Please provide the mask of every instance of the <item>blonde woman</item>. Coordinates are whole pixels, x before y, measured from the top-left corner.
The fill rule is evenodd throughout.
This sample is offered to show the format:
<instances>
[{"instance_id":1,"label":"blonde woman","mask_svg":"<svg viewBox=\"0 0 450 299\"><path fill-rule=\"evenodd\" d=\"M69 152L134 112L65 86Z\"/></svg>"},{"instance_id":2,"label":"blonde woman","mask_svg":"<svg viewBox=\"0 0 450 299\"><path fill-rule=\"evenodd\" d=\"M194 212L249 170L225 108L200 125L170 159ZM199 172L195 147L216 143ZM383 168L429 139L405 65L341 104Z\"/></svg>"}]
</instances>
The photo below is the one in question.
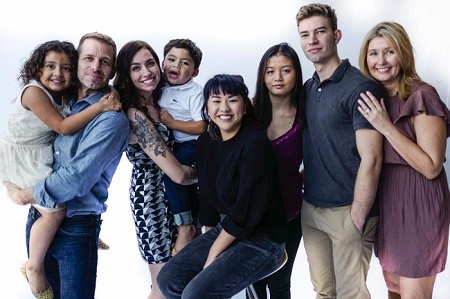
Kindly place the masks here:
<instances>
[{"instance_id":1,"label":"blonde woman","mask_svg":"<svg viewBox=\"0 0 450 299\"><path fill-rule=\"evenodd\" d=\"M434 87L421 80L415 69L414 52L409 38L405 30L400 24L393 22L383 22L378 24L369 31L362 45L359 60L362 73L380 82L386 89L388 97L379 101L368 92L361 95L359 110L384 137L384 158L378 194L380 209L380 220L375 248L389 292L389 298L431 298L437 273L443 272L447 257L449 226L449 203L450 197L444 165L446 145L449 134L450 112L440 98Z\"/></svg>"}]
</instances>

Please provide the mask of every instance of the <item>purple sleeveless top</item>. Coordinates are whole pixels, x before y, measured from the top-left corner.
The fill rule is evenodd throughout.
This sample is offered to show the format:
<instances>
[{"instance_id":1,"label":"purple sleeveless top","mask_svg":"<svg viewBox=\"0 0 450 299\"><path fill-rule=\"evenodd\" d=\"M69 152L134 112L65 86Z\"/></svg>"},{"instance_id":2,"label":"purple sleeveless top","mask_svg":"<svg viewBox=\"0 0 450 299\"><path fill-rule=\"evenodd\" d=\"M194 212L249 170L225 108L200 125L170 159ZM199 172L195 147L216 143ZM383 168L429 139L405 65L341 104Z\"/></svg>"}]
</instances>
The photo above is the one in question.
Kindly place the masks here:
<instances>
[{"instance_id":1,"label":"purple sleeveless top","mask_svg":"<svg viewBox=\"0 0 450 299\"><path fill-rule=\"evenodd\" d=\"M303 157L302 144L302 139L300 123L296 122L290 130L283 135L271 141L272 146L275 153L277 164L277 177L281 195L284 205L286 215L288 222L289 222L299 217L303 199L302 186L303 188L303 177L299 172L299 168L302 162Z\"/></svg>"}]
</instances>

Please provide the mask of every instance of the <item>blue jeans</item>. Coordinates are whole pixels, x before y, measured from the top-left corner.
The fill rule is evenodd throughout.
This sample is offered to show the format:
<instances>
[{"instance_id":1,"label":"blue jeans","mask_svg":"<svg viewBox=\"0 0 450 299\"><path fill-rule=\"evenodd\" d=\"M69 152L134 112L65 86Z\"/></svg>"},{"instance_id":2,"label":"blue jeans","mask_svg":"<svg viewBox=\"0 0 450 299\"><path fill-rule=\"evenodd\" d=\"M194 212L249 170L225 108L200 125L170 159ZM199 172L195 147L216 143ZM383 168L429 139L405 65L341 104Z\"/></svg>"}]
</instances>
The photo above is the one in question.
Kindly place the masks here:
<instances>
[{"instance_id":1,"label":"blue jeans","mask_svg":"<svg viewBox=\"0 0 450 299\"><path fill-rule=\"evenodd\" d=\"M84 216L76 216L64 219L54 238L46 255L45 260L45 270L47 279L54 290L55 299L63 298L64 299L93 299L95 294L98 254L98 238L100 230L101 222L100 216L90 215ZM26 229L26 238L27 250L29 250L29 242L30 230L35 220L40 217L40 213L32 206L29 211Z\"/></svg>"},{"instance_id":2,"label":"blue jeans","mask_svg":"<svg viewBox=\"0 0 450 299\"><path fill-rule=\"evenodd\" d=\"M286 264L278 271L271 275L253 284L254 287L259 299L267 299L267 292L266 288L268 287L270 296L271 299L291 299L291 277L296 256L302 236L301 223L300 216L289 223L287 227L287 233L286 250L288 257Z\"/></svg>"},{"instance_id":3,"label":"blue jeans","mask_svg":"<svg viewBox=\"0 0 450 299\"><path fill-rule=\"evenodd\" d=\"M196 208L197 198L197 184L186 186L174 183L166 174L164 178L165 189L170 209L174 217L175 224L178 226L183 225L188 225L193 223L193 214L191 210ZM181 164L190 166L195 163L196 145L196 140L191 140L181 143L175 142L173 147L174 155Z\"/></svg>"},{"instance_id":4,"label":"blue jeans","mask_svg":"<svg viewBox=\"0 0 450 299\"><path fill-rule=\"evenodd\" d=\"M250 239L236 241L228 248L212 263L205 270L203 267L211 247L221 230L219 226L192 240L167 263L163 266L157 278L159 288L166 299L179 298L188 299L209 298L229 298L237 294L251 284L274 271L281 262L284 252L284 244L276 243L262 236L255 237Z\"/></svg>"}]
</instances>

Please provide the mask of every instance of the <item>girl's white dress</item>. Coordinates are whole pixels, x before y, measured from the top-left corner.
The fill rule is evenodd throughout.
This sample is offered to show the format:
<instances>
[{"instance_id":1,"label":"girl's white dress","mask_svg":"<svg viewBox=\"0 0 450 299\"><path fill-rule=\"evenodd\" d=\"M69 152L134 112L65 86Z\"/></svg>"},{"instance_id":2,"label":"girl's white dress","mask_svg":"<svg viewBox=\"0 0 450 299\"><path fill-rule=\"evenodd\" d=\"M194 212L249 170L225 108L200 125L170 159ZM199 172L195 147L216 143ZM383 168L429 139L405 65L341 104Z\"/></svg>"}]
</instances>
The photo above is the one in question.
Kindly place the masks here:
<instances>
[{"instance_id":1,"label":"girl's white dress","mask_svg":"<svg viewBox=\"0 0 450 299\"><path fill-rule=\"evenodd\" d=\"M32 80L29 84L25 85L20 92L14 103L7 123L0 140L0 179L11 182L22 188L30 187L35 183L49 175L52 171L53 157L53 143L56 133L46 125L31 111L24 108L21 103L24 90L32 85L42 89L51 101L54 107L62 114L65 105L58 105L50 94L39 82Z\"/></svg>"}]
</instances>

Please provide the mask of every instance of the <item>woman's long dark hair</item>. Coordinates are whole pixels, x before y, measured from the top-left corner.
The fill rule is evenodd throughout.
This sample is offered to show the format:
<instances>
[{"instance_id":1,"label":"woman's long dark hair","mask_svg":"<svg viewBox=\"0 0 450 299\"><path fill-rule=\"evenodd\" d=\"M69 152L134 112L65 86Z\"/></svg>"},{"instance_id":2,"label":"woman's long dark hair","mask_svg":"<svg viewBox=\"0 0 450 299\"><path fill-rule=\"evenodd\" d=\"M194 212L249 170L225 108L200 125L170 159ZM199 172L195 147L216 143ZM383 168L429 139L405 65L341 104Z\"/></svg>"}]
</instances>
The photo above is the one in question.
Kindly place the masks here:
<instances>
[{"instance_id":1,"label":"woman's long dark hair","mask_svg":"<svg viewBox=\"0 0 450 299\"><path fill-rule=\"evenodd\" d=\"M296 118L299 122L304 120L304 96L302 95L303 89L303 81L301 65L298 55L294 49L288 43L281 43L271 47L265 52L260 61L258 70L255 95L252 101L255 109L255 117L259 127L264 130L267 130L272 120L272 106L269 94L269 92L265 83L265 74L268 62L270 58L278 54L280 54L288 58L292 63L296 76L296 81L293 89L291 93L291 104L296 107L297 113Z\"/></svg>"},{"instance_id":2,"label":"woman's long dark hair","mask_svg":"<svg viewBox=\"0 0 450 299\"><path fill-rule=\"evenodd\" d=\"M202 119L208 123L208 132L213 139L218 140L222 139L219 128L214 122L209 119L207 108L208 102L211 95L226 94L240 96L244 101L244 106L246 110L241 123L248 122L254 122L254 110L250 99L248 96L248 89L244 82L243 76L238 75L222 74L218 74L206 82L203 91L205 101L202 108Z\"/></svg>"},{"instance_id":3,"label":"woman's long dark hair","mask_svg":"<svg viewBox=\"0 0 450 299\"><path fill-rule=\"evenodd\" d=\"M144 48L149 50L156 62L161 75L160 76L161 79L153 93L153 104L158 110L160 107L158 102L161 96L161 90L165 83L165 81L163 77L159 59L156 53L148 43L140 40L134 40L125 44L118 53L116 65L116 76L114 80L114 86L119 92L123 110L126 112L131 108L135 108L142 112L150 119L151 118L145 105L143 104L142 97L134 85L130 77L130 70L133 59L137 52Z\"/></svg>"}]
</instances>

